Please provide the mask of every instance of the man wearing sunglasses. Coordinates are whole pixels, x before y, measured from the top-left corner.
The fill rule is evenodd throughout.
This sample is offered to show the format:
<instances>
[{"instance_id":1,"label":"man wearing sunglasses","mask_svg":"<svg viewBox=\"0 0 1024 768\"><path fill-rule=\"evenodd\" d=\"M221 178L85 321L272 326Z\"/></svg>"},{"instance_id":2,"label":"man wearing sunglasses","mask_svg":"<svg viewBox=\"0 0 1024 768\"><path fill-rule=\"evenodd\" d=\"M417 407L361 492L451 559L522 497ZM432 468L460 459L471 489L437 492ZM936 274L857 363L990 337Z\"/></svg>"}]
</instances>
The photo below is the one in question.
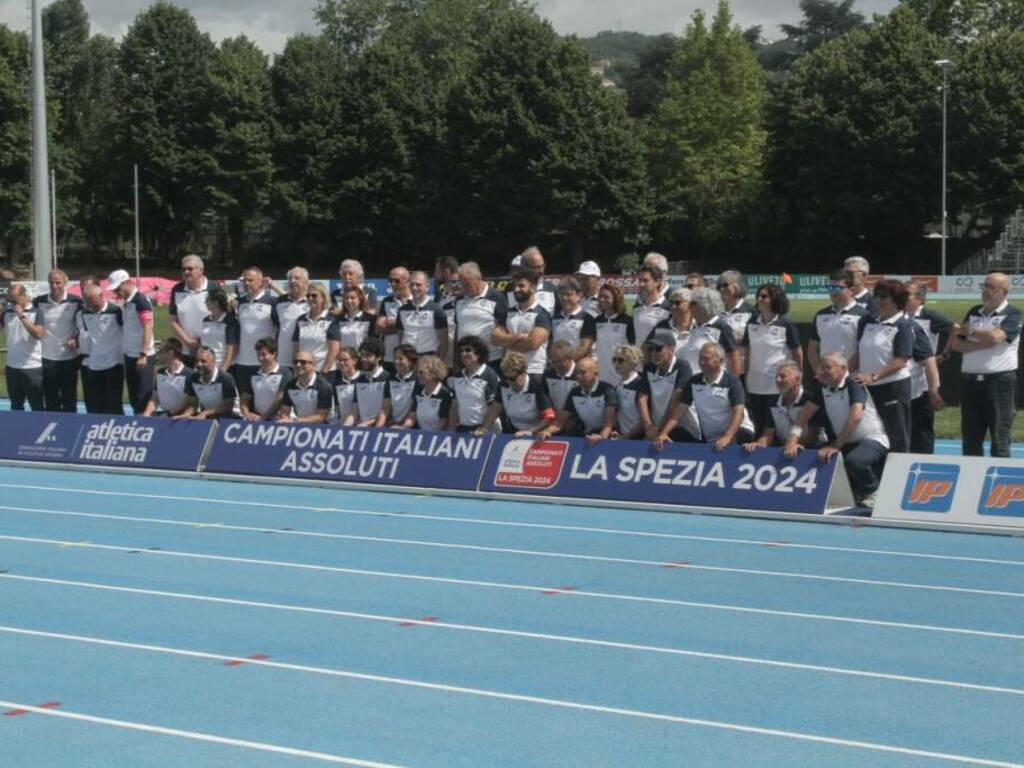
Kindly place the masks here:
<instances>
[{"instance_id":1,"label":"man wearing sunglasses","mask_svg":"<svg viewBox=\"0 0 1024 768\"><path fill-rule=\"evenodd\" d=\"M209 284L204 274L204 263L201 257L194 255L186 255L181 261L181 269L183 280L172 287L169 311L171 328L174 334L183 344L183 360L187 366L193 365L195 351L201 343L201 335L203 320L208 314L206 303L209 288Z\"/></svg>"},{"instance_id":2,"label":"man wearing sunglasses","mask_svg":"<svg viewBox=\"0 0 1024 768\"><path fill-rule=\"evenodd\" d=\"M851 274L840 269L830 274L827 289L832 305L817 312L812 321L808 345L808 356L811 367L815 370L819 368L822 358L831 353L841 354L845 360L852 360L855 356L858 344L858 329L860 318L868 316L868 311L854 300L852 291L853 281Z\"/></svg>"},{"instance_id":3,"label":"man wearing sunglasses","mask_svg":"<svg viewBox=\"0 0 1024 768\"><path fill-rule=\"evenodd\" d=\"M411 276L409 270L403 267L396 267L390 271L388 279L392 292L381 301L376 323L377 334L384 339L384 360L387 368L392 368L394 363L394 351L401 341L398 320L398 314L401 308L413 300L410 285Z\"/></svg>"}]
</instances>

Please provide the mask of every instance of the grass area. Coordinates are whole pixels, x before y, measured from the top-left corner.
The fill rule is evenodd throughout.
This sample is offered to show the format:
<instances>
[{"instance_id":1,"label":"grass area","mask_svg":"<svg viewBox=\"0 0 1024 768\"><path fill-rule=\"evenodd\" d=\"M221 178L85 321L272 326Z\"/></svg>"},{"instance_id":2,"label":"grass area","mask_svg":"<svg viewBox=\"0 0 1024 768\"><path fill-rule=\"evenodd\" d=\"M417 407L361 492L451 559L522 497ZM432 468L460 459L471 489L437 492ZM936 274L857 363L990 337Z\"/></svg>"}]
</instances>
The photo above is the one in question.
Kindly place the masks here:
<instances>
[{"instance_id":1,"label":"grass area","mask_svg":"<svg viewBox=\"0 0 1024 768\"><path fill-rule=\"evenodd\" d=\"M936 432L939 437L960 439L960 409L950 407L936 415ZM961 320L969 308L978 302L961 300L936 300L928 304L954 321ZM820 301L802 299L792 301L790 317L796 322L809 322L817 310L824 306L824 302ZM171 334L169 316L166 307L157 307L154 314L155 336L158 340L168 338ZM1024 417L1016 419L1013 431L1013 442L1024 442ZM0 397L6 397L6 381L0 375ZM4 355L0 352L0 366L4 361Z\"/></svg>"}]
</instances>

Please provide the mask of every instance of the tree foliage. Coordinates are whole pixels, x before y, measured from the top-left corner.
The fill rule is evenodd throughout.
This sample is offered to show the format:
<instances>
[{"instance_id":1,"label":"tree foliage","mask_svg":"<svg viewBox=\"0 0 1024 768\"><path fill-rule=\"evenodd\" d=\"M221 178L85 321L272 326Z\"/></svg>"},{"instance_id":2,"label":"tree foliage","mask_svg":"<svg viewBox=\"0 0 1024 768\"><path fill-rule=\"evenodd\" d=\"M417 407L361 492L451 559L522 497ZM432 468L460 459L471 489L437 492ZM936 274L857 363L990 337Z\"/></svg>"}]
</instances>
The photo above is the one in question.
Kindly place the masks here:
<instances>
[{"instance_id":1,"label":"tree foliage","mask_svg":"<svg viewBox=\"0 0 1024 768\"><path fill-rule=\"evenodd\" d=\"M762 122L765 93L765 77L739 27L733 25L728 5L722 1L709 28L702 12L698 11L677 46L669 71L664 96L650 124L648 173L654 190L658 231L667 236L705 245L717 240L730 239L731 233L748 231L761 187L766 134Z\"/></svg>"}]
</instances>

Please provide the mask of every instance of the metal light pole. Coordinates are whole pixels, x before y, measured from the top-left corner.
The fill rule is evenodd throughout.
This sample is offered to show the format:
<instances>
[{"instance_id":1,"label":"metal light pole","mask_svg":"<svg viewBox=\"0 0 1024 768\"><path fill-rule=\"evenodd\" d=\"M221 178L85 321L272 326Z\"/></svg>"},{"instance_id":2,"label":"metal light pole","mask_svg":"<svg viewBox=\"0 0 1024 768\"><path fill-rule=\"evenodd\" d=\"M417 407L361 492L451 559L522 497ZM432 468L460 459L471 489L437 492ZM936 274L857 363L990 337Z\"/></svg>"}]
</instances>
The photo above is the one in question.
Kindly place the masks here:
<instances>
[{"instance_id":1,"label":"metal light pole","mask_svg":"<svg viewBox=\"0 0 1024 768\"><path fill-rule=\"evenodd\" d=\"M44 280L52 265L53 249L50 209L48 147L42 25L42 0L32 0L31 6L32 16L32 180L33 239L34 251L33 263L35 280Z\"/></svg>"},{"instance_id":2,"label":"metal light pole","mask_svg":"<svg viewBox=\"0 0 1024 768\"><path fill-rule=\"evenodd\" d=\"M941 264L941 275L945 276L947 272L947 241L948 237L947 226L948 217L947 206L947 138L948 134L947 126L948 86L947 71L953 62L947 59L940 59L933 63L941 69L943 78L942 91L942 197L941 201L942 219Z\"/></svg>"},{"instance_id":3,"label":"metal light pole","mask_svg":"<svg viewBox=\"0 0 1024 768\"><path fill-rule=\"evenodd\" d=\"M57 221L56 190L56 182L55 171L51 170L51 183L50 188L51 198L51 225L52 247L53 256L52 263L53 270L58 267L58 256Z\"/></svg>"},{"instance_id":4,"label":"metal light pole","mask_svg":"<svg viewBox=\"0 0 1024 768\"><path fill-rule=\"evenodd\" d=\"M134 238L135 256L135 271L136 279L140 278L140 232L139 209L139 171L138 164L134 164L134 190L135 226Z\"/></svg>"}]
</instances>

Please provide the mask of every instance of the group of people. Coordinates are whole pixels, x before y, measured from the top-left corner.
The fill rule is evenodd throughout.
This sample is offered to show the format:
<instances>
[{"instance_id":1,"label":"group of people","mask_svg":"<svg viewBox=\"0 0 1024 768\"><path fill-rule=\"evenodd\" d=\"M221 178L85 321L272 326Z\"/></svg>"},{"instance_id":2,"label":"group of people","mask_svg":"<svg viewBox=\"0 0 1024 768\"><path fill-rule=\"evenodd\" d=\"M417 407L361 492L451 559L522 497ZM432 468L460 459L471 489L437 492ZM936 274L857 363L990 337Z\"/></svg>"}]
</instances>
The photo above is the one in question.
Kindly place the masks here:
<instances>
[{"instance_id":1,"label":"group of people","mask_svg":"<svg viewBox=\"0 0 1024 768\"><path fill-rule=\"evenodd\" d=\"M934 412L943 406L937 364L954 352L964 355L964 454L979 455L987 432L993 437L993 456L1009 455L1021 313L1007 303L1009 278L991 273L983 284L981 304L956 326L926 306L926 285L881 280L868 290L869 263L855 256L829 276L830 305L815 314L805 354L817 381L804 383L804 350L782 285L758 285L750 303L743 275L728 269L710 286L701 274L688 274L683 287L670 288L666 257L649 253L636 275L638 295L630 312L623 293L591 260L554 285L545 280L544 255L533 246L516 258L507 294L488 284L477 264L444 257L436 262L434 296L427 273L396 267L389 272L390 294L378 299L356 260L341 263L341 286L330 294L301 267L291 269L280 294L258 267L247 268L232 290L206 279L202 258L186 256L170 302L172 337L154 347L152 305L124 270L111 273L107 287L120 301L109 302L94 277L81 279L81 299L68 293L67 276L58 269L49 274L49 292L32 300L23 286L13 286L3 316L8 348L7 378L12 407L73 411L79 374L88 412L123 413L121 391L126 381L133 413L181 418L234 418L485 433L503 431L544 440L558 434L582 435L591 443L609 439L648 440L659 450L668 442L707 442L719 450L736 443L748 451L780 445L788 456L813 448L825 459L842 451L858 503L871 507L887 452L934 451Z\"/></svg>"}]
</instances>

